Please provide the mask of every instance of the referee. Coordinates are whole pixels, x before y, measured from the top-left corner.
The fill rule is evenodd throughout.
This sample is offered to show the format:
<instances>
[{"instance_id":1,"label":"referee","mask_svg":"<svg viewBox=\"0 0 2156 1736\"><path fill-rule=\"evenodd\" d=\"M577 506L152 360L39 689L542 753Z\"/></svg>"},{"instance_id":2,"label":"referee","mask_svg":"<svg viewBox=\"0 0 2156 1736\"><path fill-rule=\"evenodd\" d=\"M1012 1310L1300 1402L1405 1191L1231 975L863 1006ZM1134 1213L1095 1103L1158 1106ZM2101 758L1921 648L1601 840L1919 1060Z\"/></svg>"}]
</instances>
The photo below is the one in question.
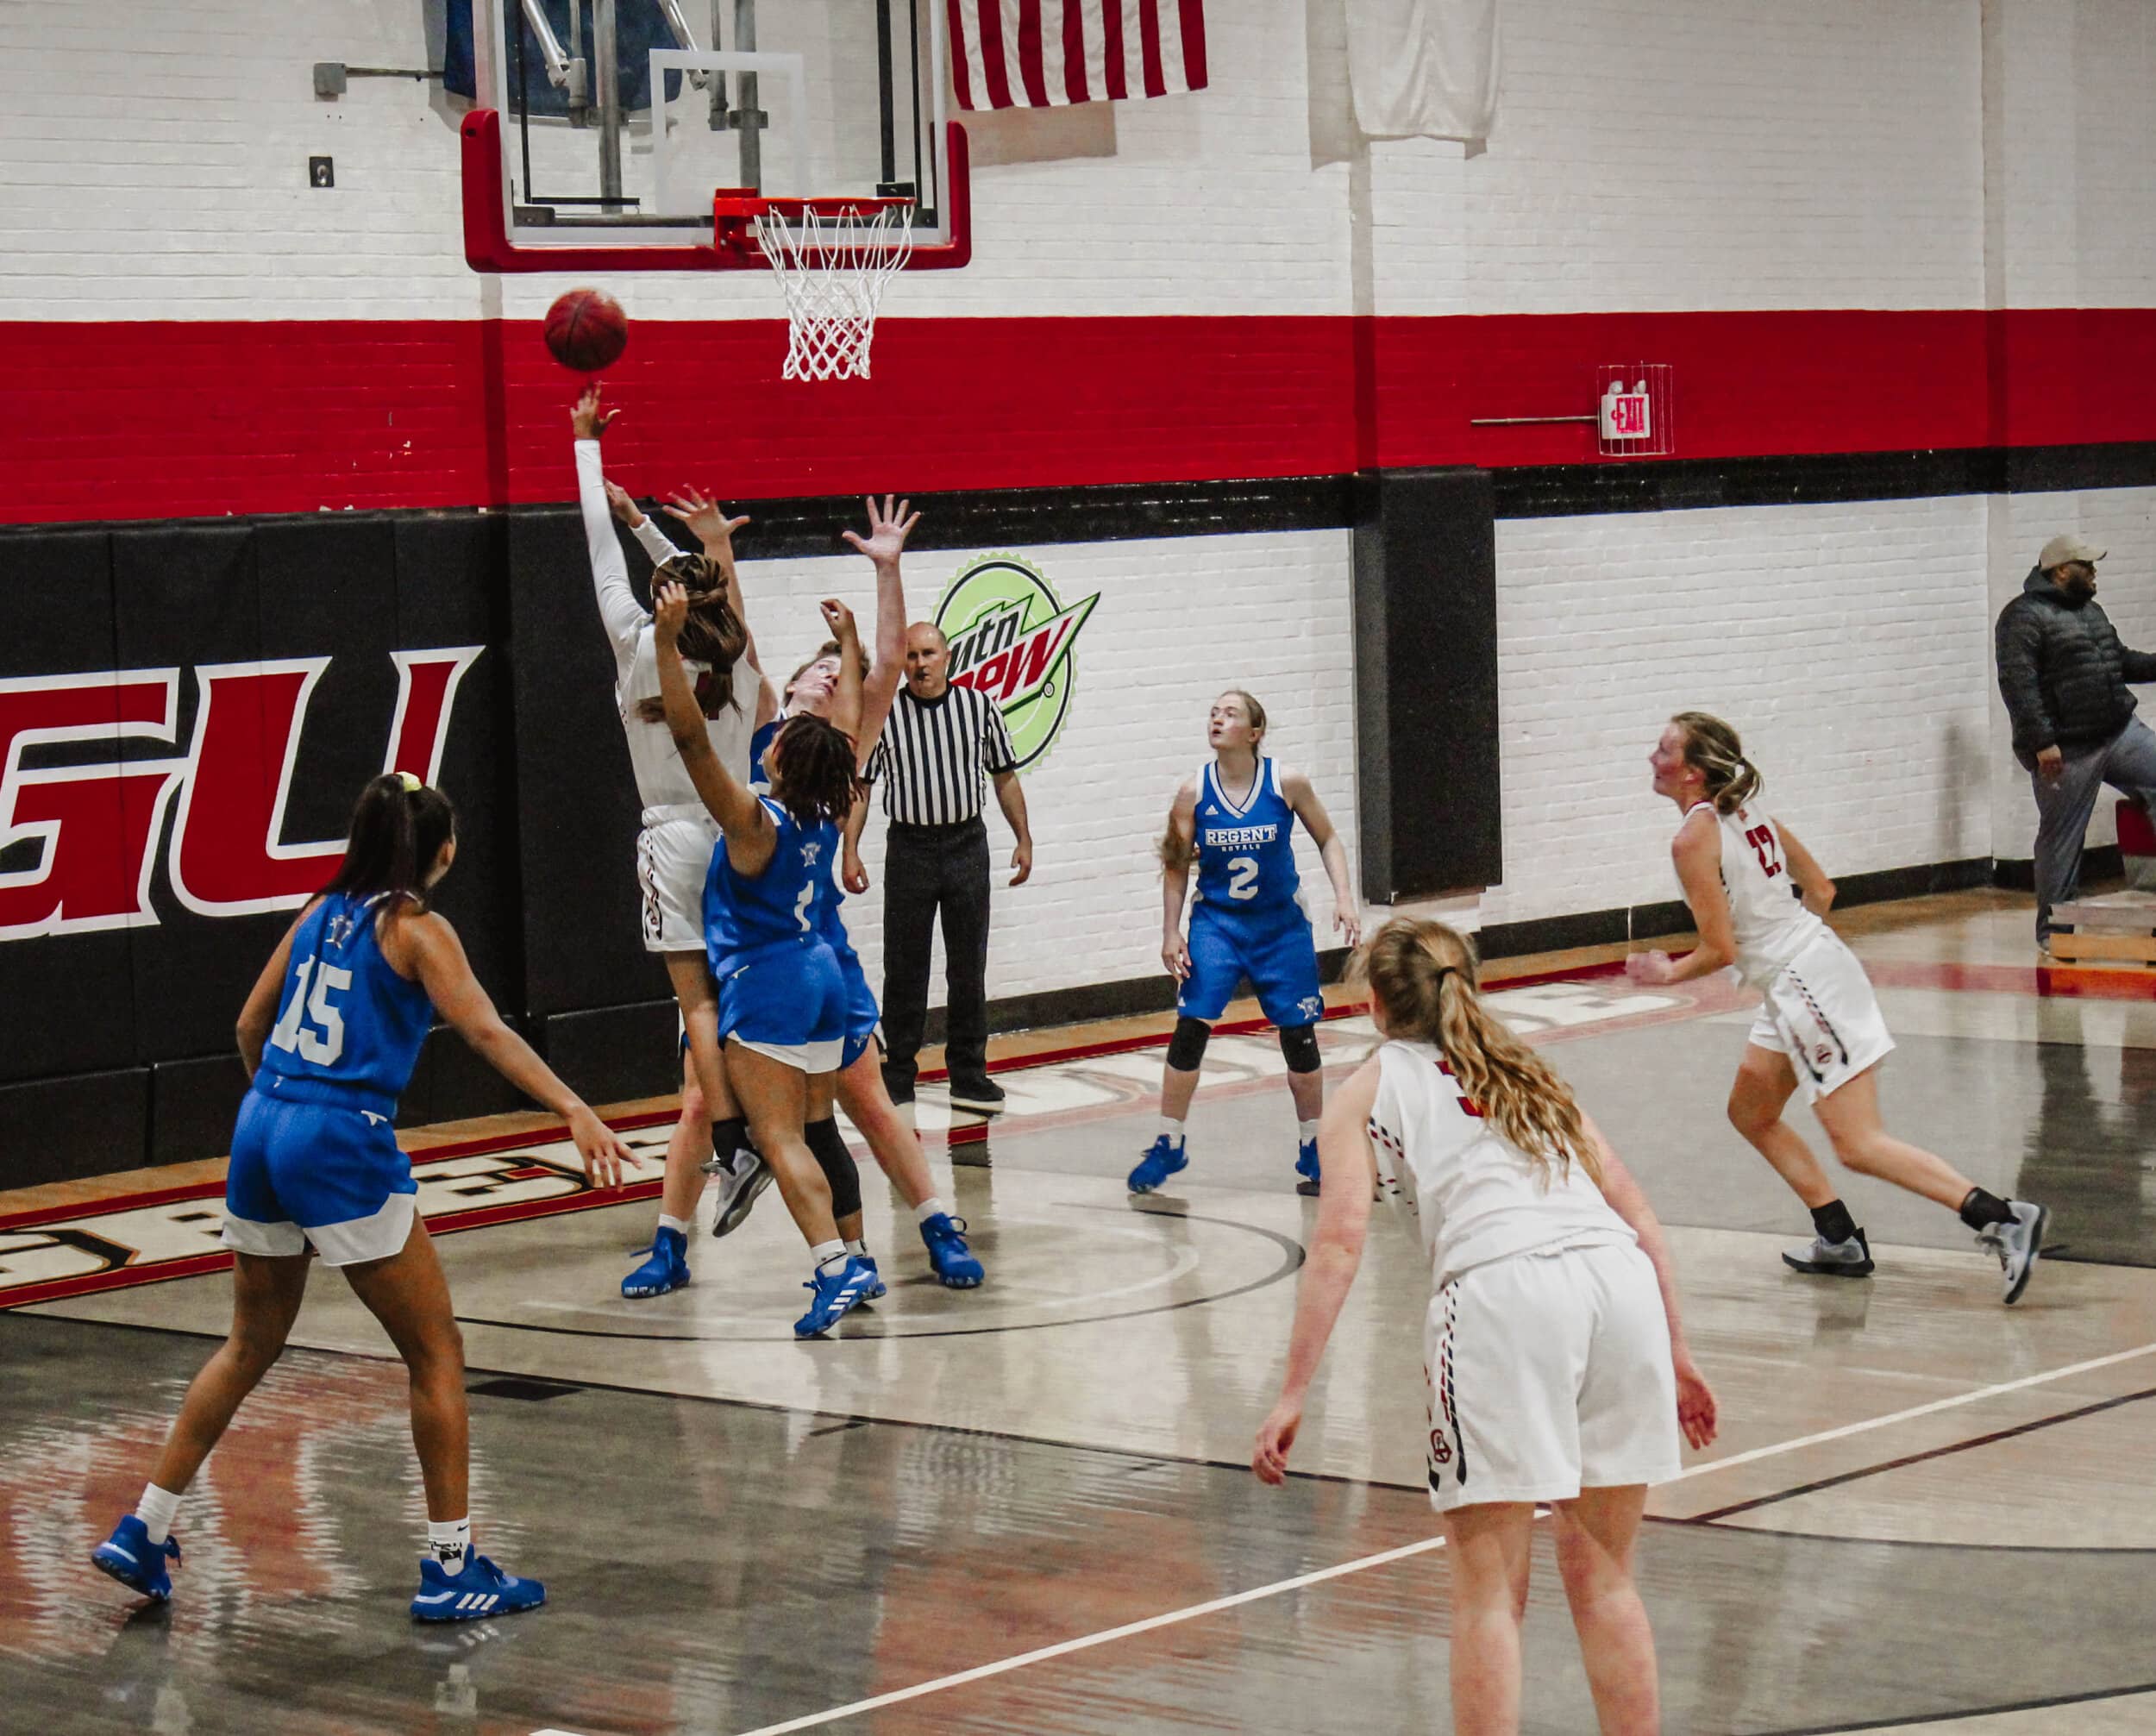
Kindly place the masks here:
<instances>
[{"instance_id":1,"label":"referee","mask_svg":"<svg viewBox=\"0 0 2156 1736\"><path fill-rule=\"evenodd\" d=\"M882 781L889 830L885 890L884 1081L894 1105L912 1104L927 1006L932 929L940 909L947 967L947 1057L950 1100L956 1106L992 1113L1004 1107L1004 1094L987 1075L986 969L990 897L984 777L993 780L998 803L1015 835L1011 886L1023 885L1031 872L1032 846L1026 806L1007 730L998 707L974 689L950 686L948 641L935 625L921 622L907 630L905 680L864 773L866 782ZM867 810L857 803L847 827L845 872L849 888L866 885L858 864L857 841Z\"/></svg>"}]
</instances>

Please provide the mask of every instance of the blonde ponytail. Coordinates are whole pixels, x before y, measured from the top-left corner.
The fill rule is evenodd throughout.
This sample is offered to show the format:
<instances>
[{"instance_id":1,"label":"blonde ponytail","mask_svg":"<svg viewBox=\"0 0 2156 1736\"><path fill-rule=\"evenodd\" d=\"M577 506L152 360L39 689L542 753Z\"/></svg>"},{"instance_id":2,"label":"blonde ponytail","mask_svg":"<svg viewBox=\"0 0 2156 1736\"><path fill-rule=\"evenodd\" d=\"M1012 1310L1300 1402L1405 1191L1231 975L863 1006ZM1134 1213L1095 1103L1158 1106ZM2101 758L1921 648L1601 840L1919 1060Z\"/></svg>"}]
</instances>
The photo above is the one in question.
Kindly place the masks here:
<instances>
[{"instance_id":1,"label":"blonde ponytail","mask_svg":"<svg viewBox=\"0 0 2156 1736\"><path fill-rule=\"evenodd\" d=\"M1356 961L1355 972L1369 983L1388 1036L1434 1043L1465 1096L1495 1131L1520 1151L1546 1184L1552 1164L1561 1176L1576 1158L1599 1188L1602 1181L1597 1150L1588 1137L1576 1101L1564 1080L1483 1006L1478 990L1478 962L1469 938L1441 923L1398 917L1386 924Z\"/></svg>"},{"instance_id":2,"label":"blonde ponytail","mask_svg":"<svg viewBox=\"0 0 2156 1736\"><path fill-rule=\"evenodd\" d=\"M1758 799L1764 780L1756 767L1744 755L1737 730L1725 721L1702 711L1683 711L1669 720L1684 732L1684 760L1702 772L1706 780L1706 795L1719 814L1729 814Z\"/></svg>"}]
</instances>

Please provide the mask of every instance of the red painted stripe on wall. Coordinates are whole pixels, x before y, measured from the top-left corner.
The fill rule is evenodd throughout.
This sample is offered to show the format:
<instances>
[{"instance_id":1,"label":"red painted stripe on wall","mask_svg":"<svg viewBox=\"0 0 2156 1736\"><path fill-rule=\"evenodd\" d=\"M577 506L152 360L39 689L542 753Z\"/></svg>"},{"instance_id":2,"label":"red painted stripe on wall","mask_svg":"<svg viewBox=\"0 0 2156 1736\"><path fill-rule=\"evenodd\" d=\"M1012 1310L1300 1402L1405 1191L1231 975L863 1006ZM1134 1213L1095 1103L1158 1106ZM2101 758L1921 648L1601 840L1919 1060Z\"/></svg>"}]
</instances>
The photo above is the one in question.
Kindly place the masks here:
<instances>
[{"instance_id":1,"label":"red painted stripe on wall","mask_svg":"<svg viewBox=\"0 0 2156 1736\"><path fill-rule=\"evenodd\" d=\"M607 390L633 412L610 439L610 467L638 490L694 479L736 498L899 488L915 492L1337 473L1370 464L1573 464L1595 459L1591 426L1475 429L1472 417L1585 412L1595 365L1645 360L1673 364L1680 458L2156 440L2156 310L1771 312L1354 319L1319 316L883 322L872 380L818 385L780 380L784 332L779 321L639 322ZM0 328L12 344L11 416L0 420L0 521L47 522L549 501L573 496L565 411L577 381L543 351L536 322L22 323Z\"/></svg>"}]
</instances>

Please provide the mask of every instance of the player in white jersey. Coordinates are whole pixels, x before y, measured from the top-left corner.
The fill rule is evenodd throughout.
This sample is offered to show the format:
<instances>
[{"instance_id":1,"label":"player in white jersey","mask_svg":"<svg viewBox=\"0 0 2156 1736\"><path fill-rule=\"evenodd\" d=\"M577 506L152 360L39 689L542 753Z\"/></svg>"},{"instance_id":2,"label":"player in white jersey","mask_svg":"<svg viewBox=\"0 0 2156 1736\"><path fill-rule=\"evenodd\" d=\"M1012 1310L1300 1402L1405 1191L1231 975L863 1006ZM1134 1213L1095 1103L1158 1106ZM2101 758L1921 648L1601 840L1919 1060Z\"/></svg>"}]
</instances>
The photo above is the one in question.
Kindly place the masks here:
<instances>
[{"instance_id":1,"label":"player in white jersey","mask_svg":"<svg viewBox=\"0 0 2156 1736\"><path fill-rule=\"evenodd\" d=\"M1954 1210L2002 1266L2004 1301L2020 1300L2040 1252L2047 1213L2040 1205L2002 1199L1975 1185L1940 1156L1894 1137L1883 1128L1877 1098L1877 1064L1894 1046L1864 967L1823 920L1834 886L1794 835L1758 805L1762 780L1730 724L1702 711L1672 717L1651 756L1654 792L1673 801L1684 818L1672 848L1676 871L1700 937L1696 948L1677 960L1656 949L1627 959L1630 978L1647 986L1688 981L1733 965L1743 981L1765 994L1728 1101L1728 1118L1810 1209L1816 1236L1811 1248L1783 1255L1789 1267L1806 1273L1862 1278L1875 1269L1866 1239L1811 1150L1783 1117L1791 1095L1802 1094L1848 1169L1884 1180Z\"/></svg>"},{"instance_id":2,"label":"player in white jersey","mask_svg":"<svg viewBox=\"0 0 2156 1736\"><path fill-rule=\"evenodd\" d=\"M686 1233L705 1185L704 1160L715 1151L724 1161L718 1221L736 1220L769 1175L749 1154L746 1125L728 1087L717 1031L718 1005L705 956L702 893L718 833L664 721L653 620L635 596L611 519L620 517L651 558L660 577L680 581L693 597L691 625L682 636L682 654L694 679L713 752L738 781L747 782L753 733L773 709L743 616L730 539L746 519L729 520L706 503L670 510L698 535L703 553L683 553L603 471L600 441L617 412L605 410L596 383L586 387L571 411L580 507L599 613L615 658L617 701L643 812L636 862L644 946L662 956L680 1009L686 1043L681 1112L667 1153L659 1222L649 1257L622 1282L625 1298L657 1296L687 1282Z\"/></svg>"},{"instance_id":3,"label":"player in white jersey","mask_svg":"<svg viewBox=\"0 0 2156 1736\"><path fill-rule=\"evenodd\" d=\"M1653 1637L1633 1576L1633 1557L1648 1486L1679 1474L1679 1435L1704 1448L1716 1434L1716 1401L1684 1344L1670 1256L1646 1199L1557 1074L1482 1006L1472 946L1445 924L1402 918L1387 923L1361 960L1382 1047L1332 1095L1320 1126L1321 1204L1298 1301L1281 1396L1257 1432L1252 1469L1268 1484L1283 1482L1311 1382L1359 1263L1375 1187L1412 1219L1431 1270L1423 1350L1429 1399L1427 1476L1432 1506L1443 1515L1452 1568L1451 1686L1456 1728L1485 1733L1520 1728L1521 1639L1535 1505L1554 1509L1558 1563L1602 1732L1648 1733L1660 1729Z\"/></svg>"}]
</instances>

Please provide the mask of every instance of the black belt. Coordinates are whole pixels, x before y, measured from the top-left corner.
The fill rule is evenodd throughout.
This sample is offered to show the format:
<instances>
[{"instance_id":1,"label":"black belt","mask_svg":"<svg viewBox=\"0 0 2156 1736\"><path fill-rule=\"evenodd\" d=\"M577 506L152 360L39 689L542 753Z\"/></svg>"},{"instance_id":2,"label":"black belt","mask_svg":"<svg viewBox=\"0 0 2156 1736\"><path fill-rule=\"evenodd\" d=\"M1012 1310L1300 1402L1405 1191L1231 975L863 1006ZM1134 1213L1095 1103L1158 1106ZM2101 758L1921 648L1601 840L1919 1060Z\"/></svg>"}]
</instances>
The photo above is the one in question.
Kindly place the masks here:
<instances>
[{"instance_id":1,"label":"black belt","mask_svg":"<svg viewBox=\"0 0 2156 1736\"><path fill-rule=\"evenodd\" d=\"M984 829L984 822L981 815L977 813L968 818L955 822L935 824L915 823L893 820L889 823L888 834L891 840L919 843L931 843L956 837L972 831Z\"/></svg>"}]
</instances>

